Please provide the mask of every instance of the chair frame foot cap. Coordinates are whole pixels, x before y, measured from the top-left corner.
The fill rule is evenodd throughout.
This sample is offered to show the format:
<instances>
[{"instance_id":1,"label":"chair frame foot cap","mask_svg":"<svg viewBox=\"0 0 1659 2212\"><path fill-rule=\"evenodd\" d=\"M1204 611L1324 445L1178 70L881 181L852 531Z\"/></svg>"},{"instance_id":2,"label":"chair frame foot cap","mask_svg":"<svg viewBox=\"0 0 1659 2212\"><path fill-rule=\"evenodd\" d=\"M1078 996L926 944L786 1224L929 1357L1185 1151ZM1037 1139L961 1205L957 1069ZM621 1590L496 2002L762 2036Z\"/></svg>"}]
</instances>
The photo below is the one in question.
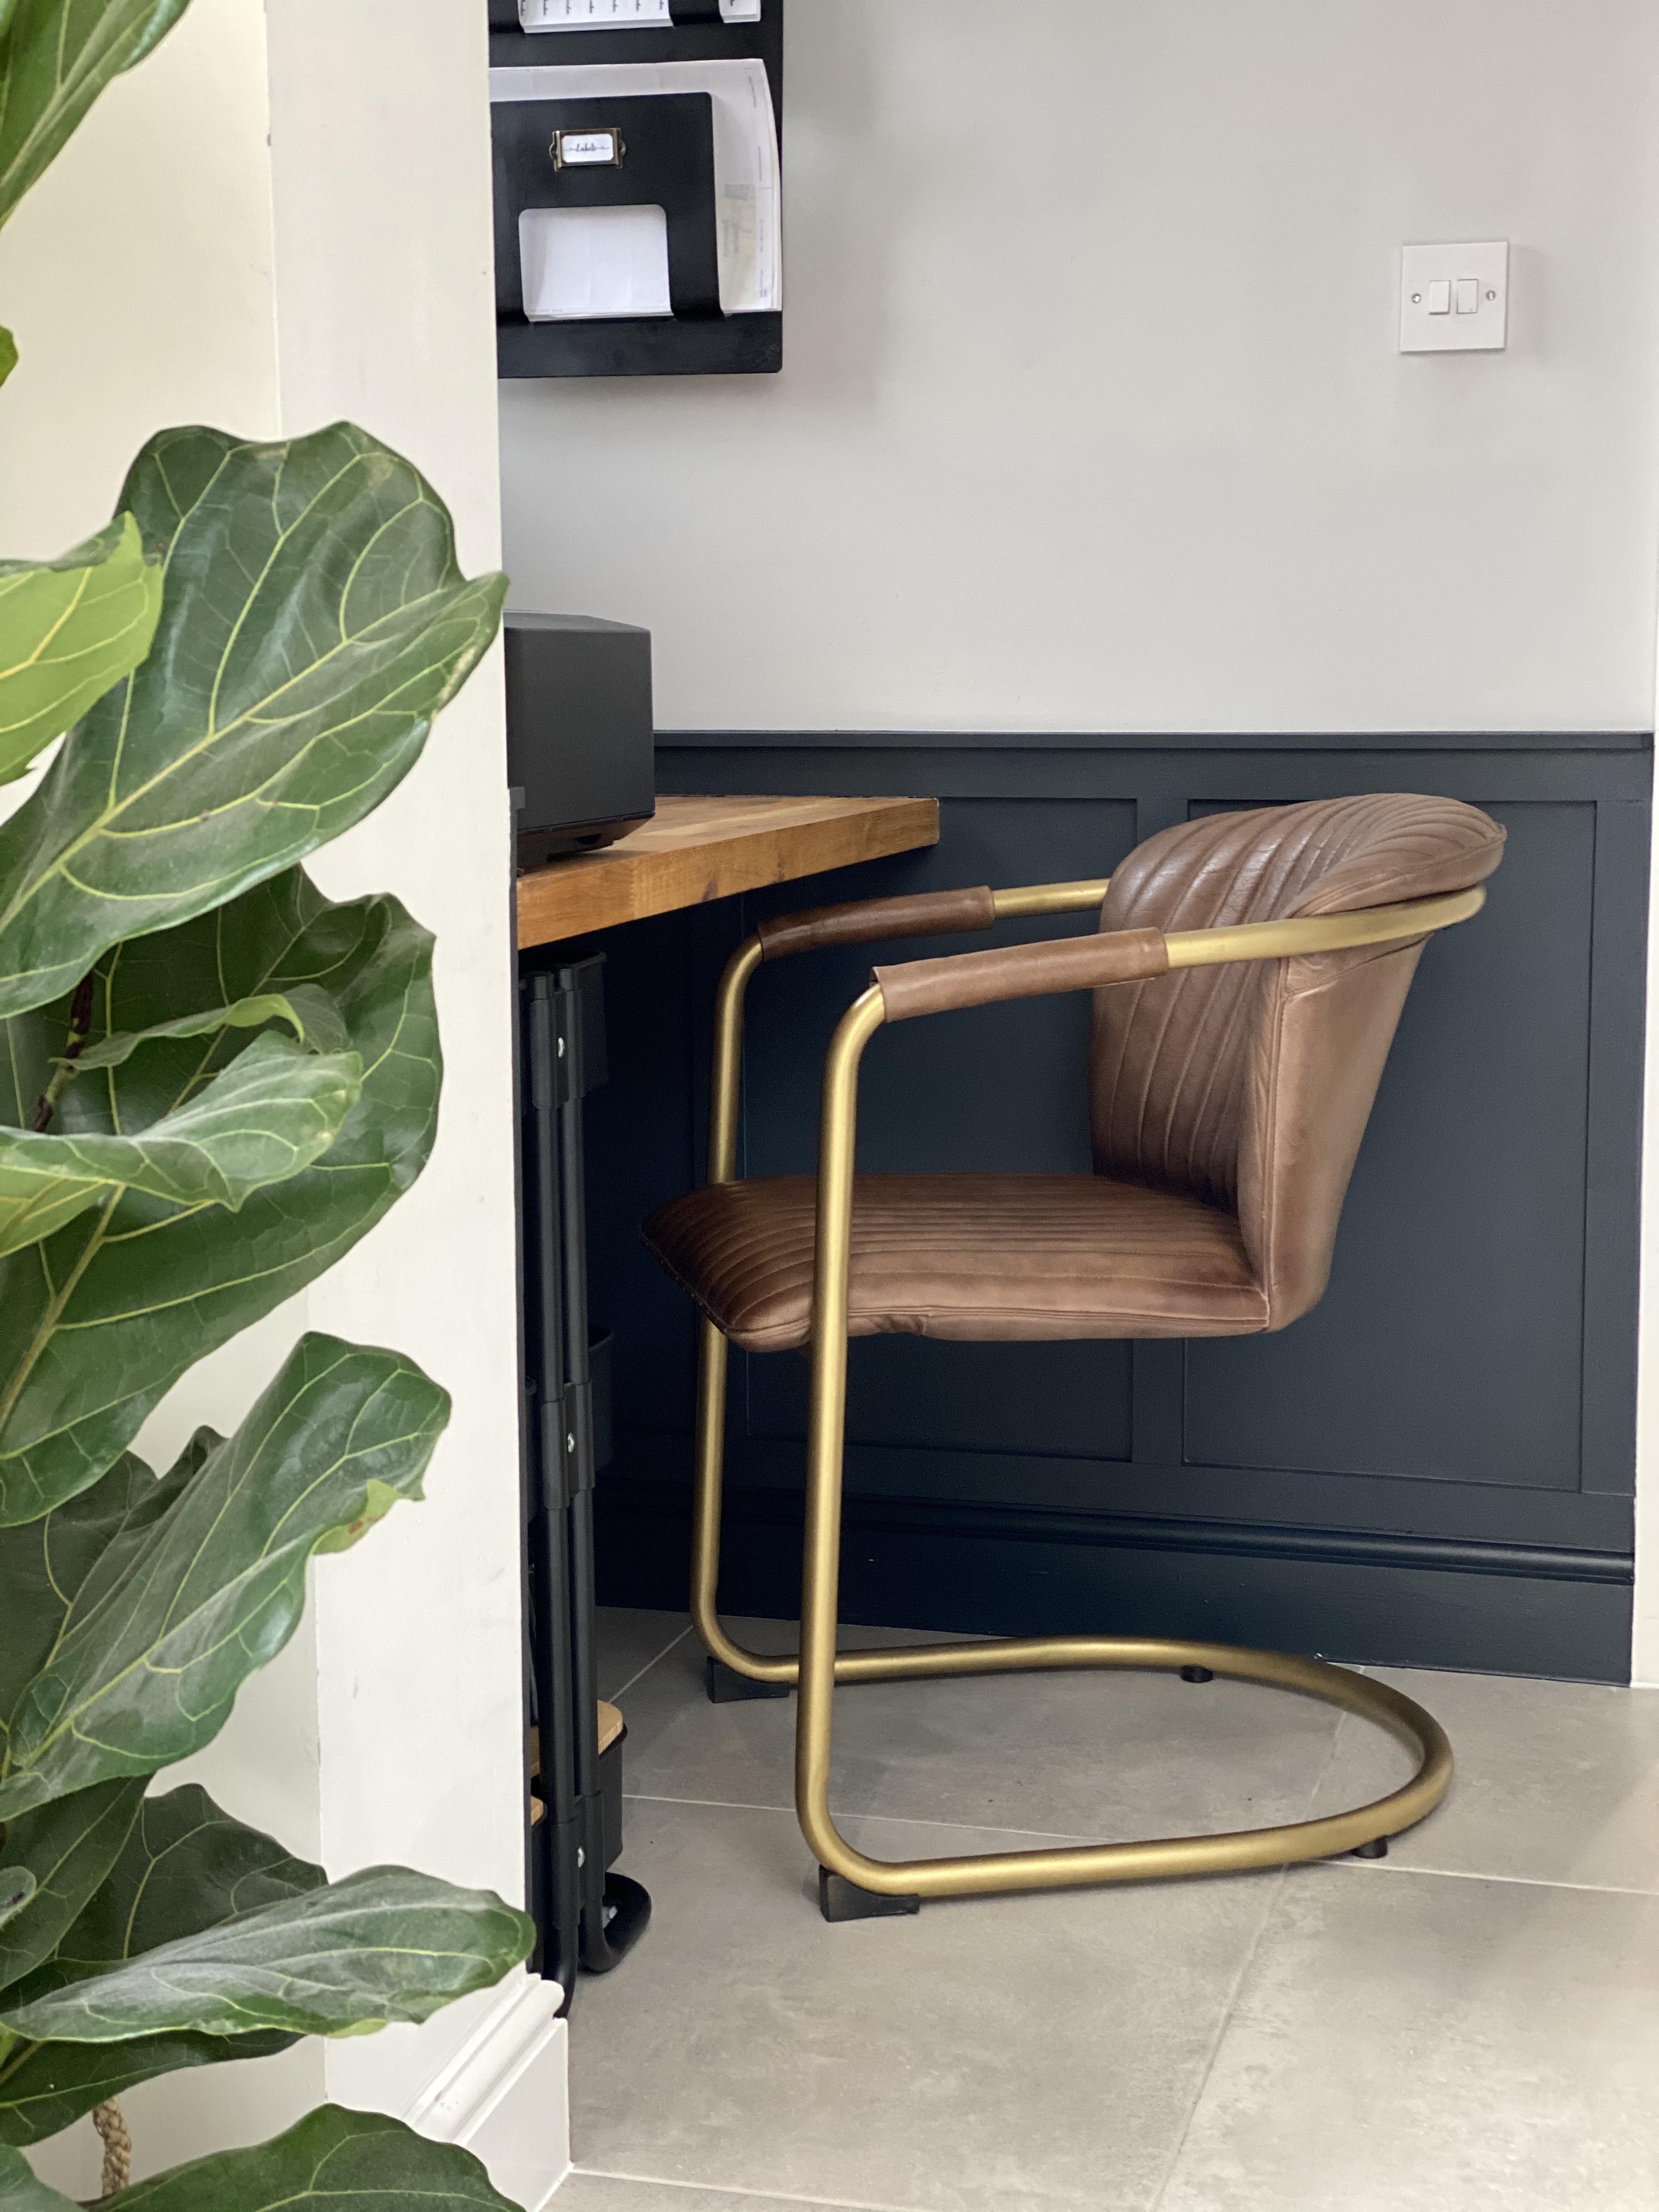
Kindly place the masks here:
<instances>
[{"instance_id":1,"label":"chair frame foot cap","mask_svg":"<svg viewBox=\"0 0 1659 2212\"><path fill-rule=\"evenodd\" d=\"M819 1908L825 1922L834 1924L872 1918L915 1916L921 1907L919 1895L890 1895L867 1891L820 1864L819 1870Z\"/></svg>"},{"instance_id":2,"label":"chair frame foot cap","mask_svg":"<svg viewBox=\"0 0 1659 2212\"><path fill-rule=\"evenodd\" d=\"M762 1681L739 1673L711 1656L706 1659L706 1686L708 1702L718 1705L728 1703L787 1698L792 1693L793 1686L787 1683Z\"/></svg>"}]
</instances>

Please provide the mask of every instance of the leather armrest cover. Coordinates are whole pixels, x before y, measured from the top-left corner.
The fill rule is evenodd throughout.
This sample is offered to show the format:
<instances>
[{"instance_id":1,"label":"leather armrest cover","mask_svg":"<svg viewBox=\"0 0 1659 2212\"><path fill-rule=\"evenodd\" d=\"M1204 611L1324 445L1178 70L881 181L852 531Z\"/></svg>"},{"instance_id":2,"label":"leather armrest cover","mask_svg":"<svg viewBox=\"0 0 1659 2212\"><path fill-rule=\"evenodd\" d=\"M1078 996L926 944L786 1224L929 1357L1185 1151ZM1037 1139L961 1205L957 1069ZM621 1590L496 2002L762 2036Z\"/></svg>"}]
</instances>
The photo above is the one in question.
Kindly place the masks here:
<instances>
[{"instance_id":1,"label":"leather armrest cover","mask_svg":"<svg viewBox=\"0 0 1659 2212\"><path fill-rule=\"evenodd\" d=\"M1039 942L872 969L872 980L881 989L889 1021L898 1021L940 1012L1028 997L1051 994L1161 976L1168 971L1167 948L1161 931L1139 929Z\"/></svg>"},{"instance_id":2,"label":"leather armrest cover","mask_svg":"<svg viewBox=\"0 0 1659 2212\"><path fill-rule=\"evenodd\" d=\"M763 960L807 951L992 927L996 918L992 893L987 886L911 894L803 910L760 923L757 930Z\"/></svg>"}]
</instances>

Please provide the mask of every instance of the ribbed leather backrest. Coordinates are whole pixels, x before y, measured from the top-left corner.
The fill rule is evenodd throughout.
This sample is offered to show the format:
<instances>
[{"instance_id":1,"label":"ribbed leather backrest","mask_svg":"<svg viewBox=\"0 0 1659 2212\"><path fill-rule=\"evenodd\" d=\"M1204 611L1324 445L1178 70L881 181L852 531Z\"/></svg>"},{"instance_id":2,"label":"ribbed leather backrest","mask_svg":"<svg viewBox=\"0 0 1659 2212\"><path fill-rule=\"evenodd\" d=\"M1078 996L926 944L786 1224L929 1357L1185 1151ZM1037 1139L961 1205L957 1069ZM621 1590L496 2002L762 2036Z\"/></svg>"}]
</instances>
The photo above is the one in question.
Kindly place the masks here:
<instances>
[{"instance_id":1,"label":"ribbed leather backrest","mask_svg":"<svg viewBox=\"0 0 1659 2212\"><path fill-rule=\"evenodd\" d=\"M1236 1213L1276 1328L1310 1309L1325 1288L1340 1206L1395 1026L1422 947L1422 944L1189 970L1096 994L1092 1055L1091 1133L1097 1172L1192 1193ZM1486 878L1501 860L1504 832L1476 808L1443 799L1389 793L1202 817L1158 835L1136 849L1115 876L1101 915L1101 929L1189 930L1390 904L1469 887Z\"/></svg>"}]
</instances>

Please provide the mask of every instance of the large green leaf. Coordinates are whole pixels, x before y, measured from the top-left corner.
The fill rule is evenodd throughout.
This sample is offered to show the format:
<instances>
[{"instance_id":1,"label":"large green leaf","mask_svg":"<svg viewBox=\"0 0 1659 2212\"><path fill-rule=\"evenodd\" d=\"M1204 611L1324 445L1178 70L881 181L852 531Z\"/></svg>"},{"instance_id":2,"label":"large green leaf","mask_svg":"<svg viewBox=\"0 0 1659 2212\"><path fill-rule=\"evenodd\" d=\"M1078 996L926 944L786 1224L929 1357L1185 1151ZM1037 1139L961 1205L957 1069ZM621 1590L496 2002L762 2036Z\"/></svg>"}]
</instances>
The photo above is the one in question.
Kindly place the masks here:
<instances>
[{"instance_id":1,"label":"large green leaf","mask_svg":"<svg viewBox=\"0 0 1659 2212\"><path fill-rule=\"evenodd\" d=\"M25 2041L7 2051L7 2036L0 2030L0 2143L30 2144L49 2138L100 2103L157 2075L194 2067L266 2057L289 2047L295 2038L276 2033L228 2039L186 2033L142 2038L123 2044L100 2045L65 2043L39 2045Z\"/></svg>"},{"instance_id":2,"label":"large green leaf","mask_svg":"<svg viewBox=\"0 0 1659 2212\"><path fill-rule=\"evenodd\" d=\"M109 689L137 667L149 651L161 607L163 580L159 563L146 560L133 516L125 514L101 532L52 562L0 562L0 784L17 777L44 747L71 726Z\"/></svg>"},{"instance_id":3,"label":"large green leaf","mask_svg":"<svg viewBox=\"0 0 1659 2212\"><path fill-rule=\"evenodd\" d=\"M187 1788L148 1802L113 1871L49 1965L6 1994L3 2015L24 2033L0 2027L0 2142L42 2141L102 2100L157 2074L191 2066L268 2055L293 2041L292 2033L259 2021L287 2014L361 2028L386 2018L422 2019L454 1996L490 1984L526 1954L533 1929L526 1917L487 1893L462 1892L398 1869L375 1870L326 1890L320 1869L291 1858L277 1843L229 1820L198 1789ZM187 2013L231 2024L224 2033L146 2025ZM99 2019L110 2008L135 2024L121 2029Z\"/></svg>"},{"instance_id":4,"label":"large green leaf","mask_svg":"<svg viewBox=\"0 0 1659 2212\"><path fill-rule=\"evenodd\" d=\"M183 2031L225 2036L262 2031L330 2034L360 2032L394 2022L418 2023L460 1996L492 1984L527 1955L534 1939L534 1922L489 1891L467 1891L408 1869L375 1868L143 1953L115 1968L30 1997L25 1989L0 1996L0 2025L30 2041L107 2044L144 2034Z\"/></svg>"},{"instance_id":5,"label":"large green leaf","mask_svg":"<svg viewBox=\"0 0 1659 2212\"><path fill-rule=\"evenodd\" d=\"M0 1128L0 1255L39 1242L95 1204L112 1207L127 1189L186 1210L211 1205L238 1211L252 1191L285 1181L306 1169L331 1146L362 1091L362 1062L353 1053L317 1056L294 1041L273 1035L260 1036L188 1102L134 1135L37 1133Z\"/></svg>"},{"instance_id":6,"label":"large green leaf","mask_svg":"<svg viewBox=\"0 0 1659 2212\"><path fill-rule=\"evenodd\" d=\"M123 1543L113 1567L94 1560L63 1616L51 1648L12 1708L0 1778L0 1819L115 1776L149 1773L198 1749L219 1732L242 1682L286 1644L303 1607L306 1562L323 1543L358 1533L401 1497L419 1496L422 1475L448 1414L447 1395L401 1356L310 1334L299 1346L238 1430L179 1482L164 1511ZM86 1510L107 1522L112 1506L99 1486L84 1500ZM0 1547L0 1583L10 1583L5 1553L33 1534L25 1529ZM80 1499L53 1518L75 1522Z\"/></svg>"},{"instance_id":7,"label":"large green leaf","mask_svg":"<svg viewBox=\"0 0 1659 2212\"><path fill-rule=\"evenodd\" d=\"M298 985L285 993L265 993L158 1024L143 1031L114 1034L82 1053L76 1064L79 1073L125 1063L141 1045L160 1039L192 1038L212 1036L224 1030L259 1028L278 1020L289 1025L299 1040L319 1053L346 1050L350 1041L337 1007L329 994L313 986Z\"/></svg>"},{"instance_id":8,"label":"large green leaf","mask_svg":"<svg viewBox=\"0 0 1659 2212\"><path fill-rule=\"evenodd\" d=\"M185 11L189 0L14 0L0 12L0 224L53 160L108 82L145 56Z\"/></svg>"},{"instance_id":9,"label":"large green leaf","mask_svg":"<svg viewBox=\"0 0 1659 2212\"><path fill-rule=\"evenodd\" d=\"M18 351L14 336L9 329L0 326L0 384L3 384L17 365Z\"/></svg>"},{"instance_id":10,"label":"large green leaf","mask_svg":"<svg viewBox=\"0 0 1659 2212\"><path fill-rule=\"evenodd\" d=\"M216 2154L173 2170L102 2201L101 2212L517 2212L493 2187L481 2162L464 2148L432 2142L396 2119L325 2105L270 2143ZM62 2212L64 2199L20 2199L14 2212Z\"/></svg>"},{"instance_id":11,"label":"large green leaf","mask_svg":"<svg viewBox=\"0 0 1659 2212\"><path fill-rule=\"evenodd\" d=\"M97 1592L119 1578L149 1540L149 1534L222 1440L206 1428L199 1431L171 1470L160 1479L137 1457L125 1454L95 1487L77 1496L71 1505L26 1525L0 1529L0 1584L7 1596L6 1632L0 1639L0 1771L3 1772L9 1739L9 1723L29 1682L49 1662L73 1606L94 1601Z\"/></svg>"},{"instance_id":12,"label":"large green leaf","mask_svg":"<svg viewBox=\"0 0 1659 2212\"><path fill-rule=\"evenodd\" d=\"M10 1986L48 1961L110 1874L137 1820L144 1784L142 1778L106 1782L8 1822L0 1857L0 1892L16 1876L27 1876L29 1895L24 1907L0 1927L0 1990Z\"/></svg>"},{"instance_id":13,"label":"large green leaf","mask_svg":"<svg viewBox=\"0 0 1659 2212\"><path fill-rule=\"evenodd\" d=\"M20 2151L0 2147L0 2212L79 2212L74 2202L40 2181Z\"/></svg>"},{"instance_id":14,"label":"large green leaf","mask_svg":"<svg viewBox=\"0 0 1659 2212\"><path fill-rule=\"evenodd\" d=\"M146 538L167 544L162 613L151 653L133 675L91 708L35 792L0 832L0 1016L33 1007L69 990L115 942L179 924L286 868L373 811L415 763L435 715L459 686L495 635L506 580L494 574L467 582L456 564L450 516L416 470L358 428L343 424L284 445L251 445L206 428L163 432L138 459L122 495Z\"/></svg>"},{"instance_id":15,"label":"large green leaf","mask_svg":"<svg viewBox=\"0 0 1659 2212\"><path fill-rule=\"evenodd\" d=\"M131 1439L151 1408L185 1369L320 1275L377 1221L425 1164L435 1127L441 1074L428 935L389 898L330 905L297 870L183 927L127 945L102 963L93 1019L94 1040L167 1024L224 1002L314 986L332 997L365 1070L362 1094L332 1149L313 1167L271 1192L255 1192L235 1218L129 1195L109 1217L87 1213L45 1243L0 1261L0 1524L33 1517L97 1478ZM152 1039L116 1067L77 1079L64 1097L60 1119L74 1133L148 1126L184 1103L247 1038L229 1028L204 1036ZM0 1024L0 1120L25 1121L67 1030L66 1003Z\"/></svg>"},{"instance_id":16,"label":"large green leaf","mask_svg":"<svg viewBox=\"0 0 1659 2212\"><path fill-rule=\"evenodd\" d=\"M101 1975L145 1954L271 1906L291 1902L325 1887L324 1869L296 1857L276 1839L230 1817L198 1785L185 1786L141 1800L108 1873L58 1945L50 1963L14 2001L33 1998L68 1983Z\"/></svg>"},{"instance_id":17,"label":"large green leaf","mask_svg":"<svg viewBox=\"0 0 1659 2212\"><path fill-rule=\"evenodd\" d=\"M104 1972L155 1946L211 1928L241 1913L315 1890L325 1881L322 1869L293 1858L273 1839L228 1818L199 1788L186 1787L144 1802L112 1869L46 1966L13 1994L17 2002ZM32 2142L50 2135L106 2098L156 2074L187 2066L270 2054L294 2039L274 2033L228 2039L188 2034L140 2037L115 2047L21 2042L0 2061L0 2141Z\"/></svg>"}]
</instances>

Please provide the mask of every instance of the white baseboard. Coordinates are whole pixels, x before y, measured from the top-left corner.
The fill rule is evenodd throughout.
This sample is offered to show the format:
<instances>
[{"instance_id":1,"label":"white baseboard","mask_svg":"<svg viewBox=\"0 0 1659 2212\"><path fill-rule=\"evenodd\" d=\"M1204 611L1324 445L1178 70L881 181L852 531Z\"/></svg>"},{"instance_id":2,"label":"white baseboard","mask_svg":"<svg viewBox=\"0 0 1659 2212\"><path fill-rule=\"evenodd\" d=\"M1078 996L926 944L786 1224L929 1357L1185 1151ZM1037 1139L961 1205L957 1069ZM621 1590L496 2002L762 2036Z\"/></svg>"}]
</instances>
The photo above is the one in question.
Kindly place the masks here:
<instances>
[{"instance_id":1,"label":"white baseboard","mask_svg":"<svg viewBox=\"0 0 1659 2212\"><path fill-rule=\"evenodd\" d=\"M570 2170L566 2022L556 2016L562 1994L557 1984L523 1975L507 1989L478 2029L404 2115L410 2124L433 2139L462 2145L483 2160L495 2188L526 2212L540 2212Z\"/></svg>"}]
</instances>

